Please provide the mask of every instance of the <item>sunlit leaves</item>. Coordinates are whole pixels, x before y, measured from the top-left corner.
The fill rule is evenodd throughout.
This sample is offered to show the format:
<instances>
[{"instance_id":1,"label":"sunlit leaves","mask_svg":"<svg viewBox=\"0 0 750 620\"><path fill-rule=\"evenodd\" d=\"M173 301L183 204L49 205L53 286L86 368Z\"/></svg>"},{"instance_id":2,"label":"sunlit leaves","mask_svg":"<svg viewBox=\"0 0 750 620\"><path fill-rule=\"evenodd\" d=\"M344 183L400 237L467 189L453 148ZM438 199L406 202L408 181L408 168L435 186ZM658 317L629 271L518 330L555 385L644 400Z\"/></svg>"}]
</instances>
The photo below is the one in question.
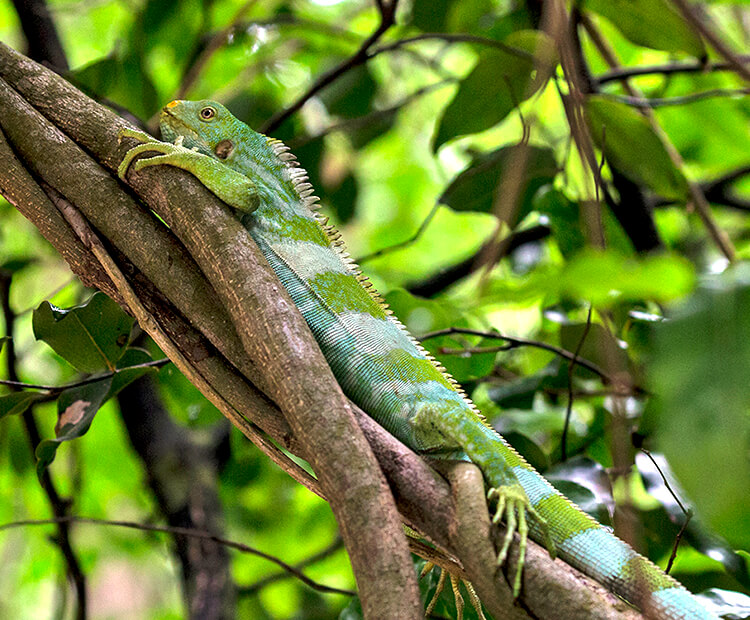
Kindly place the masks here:
<instances>
[{"instance_id":1,"label":"sunlit leaves","mask_svg":"<svg viewBox=\"0 0 750 620\"><path fill-rule=\"evenodd\" d=\"M102 293L97 293L82 305L63 310L44 301L35 311L33 317L34 334L38 339L43 340L61 356L78 369L88 373L101 373L95 377L62 390L57 400L58 420L55 429L55 438L42 441L36 449L38 476L52 462L60 444L86 434L100 406L124 387L150 370L145 364L151 361L151 356L144 350L127 348L133 320L124 313L115 302ZM23 392L0 399L0 408L5 400L10 413L20 413L40 397L36 393Z\"/></svg>"},{"instance_id":2,"label":"sunlit leaves","mask_svg":"<svg viewBox=\"0 0 750 620\"><path fill-rule=\"evenodd\" d=\"M685 198L687 187L685 179L670 158L663 144L645 117L629 106L600 96L590 96L586 102L587 119L593 139L603 151L610 165L634 182L645 185L657 194L666 198L678 200Z\"/></svg>"},{"instance_id":3,"label":"sunlit leaves","mask_svg":"<svg viewBox=\"0 0 750 620\"><path fill-rule=\"evenodd\" d=\"M84 372L95 372L104 369L114 370L117 361L122 355L126 348L133 323L133 319L124 314L118 305L104 294L98 293L83 305L68 309L57 308L45 301L34 311L33 322L34 335L37 339L45 341L52 349L72 365Z\"/></svg>"},{"instance_id":4,"label":"sunlit leaves","mask_svg":"<svg viewBox=\"0 0 750 620\"><path fill-rule=\"evenodd\" d=\"M598 252L589 250L578 253L564 265L537 269L519 283L498 280L492 283L492 291L499 299L519 301L541 296L549 300L565 299L570 300L587 300L595 306L607 307L626 300L637 301L645 299L656 301L667 301L681 297L692 290L695 279L693 268L687 260L677 255L655 255L642 258L626 257L613 252Z\"/></svg>"},{"instance_id":5,"label":"sunlit leaves","mask_svg":"<svg viewBox=\"0 0 750 620\"><path fill-rule=\"evenodd\" d=\"M507 207L514 206L503 202L498 194L502 188L501 181L509 175L523 170L523 182L518 185L519 189L513 221L507 223L512 226L532 209L532 202L538 190L544 186L551 184L558 170L552 149L530 145L519 145L510 147L503 147L495 151L475 157L469 166L453 180L438 200L457 211L470 211L491 212L499 210L500 204Z\"/></svg>"},{"instance_id":6,"label":"sunlit leaves","mask_svg":"<svg viewBox=\"0 0 750 620\"><path fill-rule=\"evenodd\" d=\"M612 21L628 39L639 45L672 52L684 52L700 58L706 54L706 49L700 37L686 20L679 14L669 0L585 0L584 7L600 14Z\"/></svg>"},{"instance_id":7,"label":"sunlit leaves","mask_svg":"<svg viewBox=\"0 0 750 620\"><path fill-rule=\"evenodd\" d=\"M527 99L543 85L536 78L533 55L537 53L542 62L551 64L554 56L552 42L539 31L521 31L512 34L504 40L506 44L517 49L517 53L491 48L482 52L476 65L469 75L463 80L455 96L446 109L440 121L434 141L435 149L454 137L483 131L499 123L521 102Z\"/></svg>"}]
</instances>

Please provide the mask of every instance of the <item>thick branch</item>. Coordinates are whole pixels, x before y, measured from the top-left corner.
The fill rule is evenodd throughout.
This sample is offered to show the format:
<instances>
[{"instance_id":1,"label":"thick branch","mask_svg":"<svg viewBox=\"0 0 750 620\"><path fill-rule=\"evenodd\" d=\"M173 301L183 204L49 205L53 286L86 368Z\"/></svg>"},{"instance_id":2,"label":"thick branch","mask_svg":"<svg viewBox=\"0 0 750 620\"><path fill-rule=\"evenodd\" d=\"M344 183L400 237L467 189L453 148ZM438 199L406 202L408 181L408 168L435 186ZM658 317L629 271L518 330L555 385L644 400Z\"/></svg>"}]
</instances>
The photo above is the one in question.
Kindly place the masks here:
<instances>
[{"instance_id":1,"label":"thick branch","mask_svg":"<svg viewBox=\"0 0 750 620\"><path fill-rule=\"evenodd\" d=\"M166 292L175 297L167 277L157 286L129 262L142 252L164 258L175 239L169 234L150 231L148 237L140 237L144 248L112 250L141 302L199 373L199 377L229 404L221 410L244 432L258 442L262 435L237 412L248 415L275 438L306 456L274 404L238 374L236 368L254 370L262 380L259 368L241 360L248 358L234 329L220 329L216 323L198 314L204 309L228 316L215 302L215 293L208 294L210 299L196 300L194 290L184 293L181 304L169 303ZM54 174L46 168L63 161L90 184L106 182L105 176L81 165L81 153L71 148L63 155L55 148L68 148L68 139L48 121L63 129L110 170L119 162L114 137L121 121L65 83L7 48L0 45L0 75L47 117L42 117L11 90L0 88L0 122L3 126L18 125L13 132L14 145L41 178ZM428 465L358 409L352 408L386 475L404 517L443 549L454 551L449 532L454 520L452 503L447 485ZM544 550L534 545L526 564L525 577L527 586L523 599L527 608L536 610L534 600L552 586L547 581L568 583L557 596L564 597L569 589L590 601L583 606L588 617L638 617L632 612L617 613L610 605L612 597L567 565L551 561ZM174 179L181 199L193 205L191 217L204 209L218 218L229 217L222 206L190 177L167 168L153 172L152 188L138 186L145 195L166 198L173 189L170 184ZM183 261L181 269L188 279L180 285L211 292L201 272L187 268L183 252L168 255L172 261ZM124 204L122 187L116 183L98 206L99 211L109 211L113 203ZM470 578L477 582L495 573L494 556L487 562L468 569ZM60 173L56 189L70 199L78 182ZM50 162L33 160L34 147L26 142L40 142L40 148L55 152ZM38 226L50 214L24 206ZM132 220L122 218L113 237L132 230ZM387 535L383 531L383 522L371 527L381 548ZM13 184L4 168L0 166L0 189ZM263 302L267 304L282 294L277 291ZM74 202L89 218L89 208ZM549 608L546 617L562 617ZM274 340L285 341L280 333L272 335ZM80 191L81 203L91 201ZM81 257L73 257L73 264L81 265ZM482 506L478 516L486 516L486 506ZM268 445L261 443L261 448L272 455ZM116 229L118 222L112 220L108 225ZM369 559L373 550L364 545ZM388 578L387 574L378 574L378 580ZM375 467L363 461L360 467ZM218 352L210 342L216 339ZM377 616L382 617L382 608L378 607ZM405 617L400 608L397 617ZM98 164L89 159L91 167Z\"/></svg>"}]
</instances>

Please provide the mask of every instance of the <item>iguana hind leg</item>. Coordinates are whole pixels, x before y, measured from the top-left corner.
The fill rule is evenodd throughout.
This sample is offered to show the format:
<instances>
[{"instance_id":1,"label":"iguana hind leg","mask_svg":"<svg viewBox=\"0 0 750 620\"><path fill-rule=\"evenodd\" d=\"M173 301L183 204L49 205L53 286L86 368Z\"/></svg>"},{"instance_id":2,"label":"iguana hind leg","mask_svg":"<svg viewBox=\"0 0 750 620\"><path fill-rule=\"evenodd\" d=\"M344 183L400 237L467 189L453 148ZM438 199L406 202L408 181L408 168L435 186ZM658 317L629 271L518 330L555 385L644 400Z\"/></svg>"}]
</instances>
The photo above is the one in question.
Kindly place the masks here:
<instances>
[{"instance_id":1,"label":"iguana hind leg","mask_svg":"<svg viewBox=\"0 0 750 620\"><path fill-rule=\"evenodd\" d=\"M512 581L513 594L516 598L520 593L523 565L525 558L529 531L527 515L533 518L544 538L549 552L554 557L555 547L550 535L547 521L537 512L520 482L515 469L529 467L521 457L500 438L478 415L463 408L449 405L441 407L429 403L420 405L409 421L418 440L427 445L434 443L445 445L458 445L465 453L469 460L479 467L489 488L488 500L497 500L492 522L497 523L504 518L506 525L506 533L498 554L497 565L501 566L505 562L515 531L519 534L519 559ZM436 436L442 436L443 440L437 443Z\"/></svg>"}]
</instances>

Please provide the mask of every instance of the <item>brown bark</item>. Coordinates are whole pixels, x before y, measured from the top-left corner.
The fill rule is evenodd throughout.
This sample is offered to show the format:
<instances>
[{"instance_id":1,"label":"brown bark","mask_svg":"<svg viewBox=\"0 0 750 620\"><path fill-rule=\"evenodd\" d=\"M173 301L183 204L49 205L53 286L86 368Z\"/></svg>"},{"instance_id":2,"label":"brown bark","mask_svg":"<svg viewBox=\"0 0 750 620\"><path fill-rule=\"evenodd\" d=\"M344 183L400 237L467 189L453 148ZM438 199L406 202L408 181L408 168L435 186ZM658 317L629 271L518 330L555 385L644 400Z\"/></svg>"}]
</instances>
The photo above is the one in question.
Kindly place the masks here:
<instances>
[{"instance_id":1,"label":"brown bark","mask_svg":"<svg viewBox=\"0 0 750 620\"><path fill-rule=\"evenodd\" d=\"M411 602L411 563L398 550L403 541L398 523L390 519L390 495L379 472L382 467L404 518L442 548L457 553L472 581L479 583L491 576L496 588L505 587L495 577L493 552L483 554L481 560L469 559L455 539L455 514L448 486L426 463L340 396L310 336L293 306L227 209L188 174L169 168L149 169L133 177L133 186L172 228L167 229L124 190L112 175L126 147L117 147L116 131L124 122L45 69L0 44L0 123L18 157L15 162L33 173L24 179L0 165L0 189L41 229L48 227L49 240L64 253L71 266L99 287L117 294L123 288L99 268L89 249L77 240L36 181L47 183L96 227L144 309L168 338L183 357L179 367L192 372L231 421L303 484L327 496L340 512L352 487L357 514L341 529L359 575L362 598L369 617L411 617L422 613ZM592 618L635 618L637 614L611 607L611 595L559 561L552 562L544 550L531 544L525 570L524 604L539 617L534 602L553 590L555 611L560 608L558 597L577 596L576 606ZM277 453L257 427L310 461L320 476L319 484L301 474ZM487 549L493 549L481 520L488 518L483 500L462 517L460 529L480 532ZM380 464L368 454L346 454L363 430ZM498 616L508 611L508 599L489 608ZM0 142L0 162L8 158L8 145ZM233 280L208 272L217 269L237 277ZM349 408L360 422L351 430ZM138 220L143 226L135 230L131 222ZM553 583L569 584L554 591ZM189 214L179 204L190 205ZM191 258L180 243L189 247Z\"/></svg>"}]
</instances>

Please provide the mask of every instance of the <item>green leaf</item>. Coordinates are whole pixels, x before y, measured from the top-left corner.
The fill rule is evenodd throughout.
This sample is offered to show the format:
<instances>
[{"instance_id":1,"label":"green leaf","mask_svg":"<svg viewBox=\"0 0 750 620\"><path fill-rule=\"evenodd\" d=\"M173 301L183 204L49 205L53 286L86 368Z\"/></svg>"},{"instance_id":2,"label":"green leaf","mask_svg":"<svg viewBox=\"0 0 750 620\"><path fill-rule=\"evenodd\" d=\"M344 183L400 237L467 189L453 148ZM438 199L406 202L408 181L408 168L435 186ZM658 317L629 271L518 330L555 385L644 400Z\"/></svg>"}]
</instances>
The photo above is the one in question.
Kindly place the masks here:
<instances>
[{"instance_id":1,"label":"green leaf","mask_svg":"<svg viewBox=\"0 0 750 620\"><path fill-rule=\"evenodd\" d=\"M125 387L149 372L156 372L156 367L132 368L127 368L140 365L153 361L149 352L143 349L133 347L127 349L121 358L117 361L117 368L122 369L114 375L110 390L106 397L106 400L114 396Z\"/></svg>"},{"instance_id":2,"label":"green leaf","mask_svg":"<svg viewBox=\"0 0 750 620\"><path fill-rule=\"evenodd\" d=\"M36 449L37 467L37 474L40 479L46 469L54 459L57 449L62 443L82 436L87 432L96 413L108 396L112 385L112 376L97 381L62 391L58 400L58 421L55 428L56 438L41 441Z\"/></svg>"},{"instance_id":3,"label":"green leaf","mask_svg":"<svg viewBox=\"0 0 750 620\"><path fill-rule=\"evenodd\" d=\"M439 202L457 211L492 212L500 180L509 172L509 167L515 165L519 146L506 146L492 152L475 157L469 166L454 179L439 198ZM531 210L534 197L539 189L552 183L558 171L558 167L552 150L544 147L528 146L527 161L524 172L524 181L520 190L518 205L513 222L507 222L512 227Z\"/></svg>"},{"instance_id":4,"label":"green leaf","mask_svg":"<svg viewBox=\"0 0 750 620\"><path fill-rule=\"evenodd\" d=\"M89 373L115 369L117 360L121 357L127 346L133 320L124 313L116 303L102 293L97 293L84 304L68 309L60 309L45 301L34 311L32 323L35 337L46 342L54 351L79 370Z\"/></svg>"},{"instance_id":5,"label":"green leaf","mask_svg":"<svg viewBox=\"0 0 750 620\"><path fill-rule=\"evenodd\" d=\"M353 118L365 115L370 108L377 89L377 85L367 65L361 65L349 71L332 83L330 87L322 91L320 96L330 114L345 118Z\"/></svg>"},{"instance_id":6,"label":"green leaf","mask_svg":"<svg viewBox=\"0 0 750 620\"><path fill-rule=\"evenodd\" d=\"M0 397L0 419L10 415L15 415L24 413L32 403L41 399L43 395L37 392L25 391L17 392Z\"/></svg>"},{"instance_id":7,"label":"green leaf","mask_svg":"<svg viewBox=\"0 0 750 620\"><path fill-rule=\"evenodd\" d=\"M487 389L487 396L500 407L504 409L514 408L519 409L531 409L536 393L541 390L548 388L561 388L567 386L567 366L563 365L558 357L540 370L532 375L521 377L510 382L492 386Z\"/></svg>"},{"instance_id":8,"label":"green leaf","mask_svg":"<svg viewBox=\"0 0 750 620\"><path fill-rule=\"evenodd\" d=\"M414 26L425 32L440 32L446 30L446 19L454 0L413 0L411 11L411 21Z\"/></svg>"},{"instance_id":9,"label":"green leaf","mask_svg":"<svg viewBox=\"0 0 750 620\"><path fill-rule=\"evenodd\" d=\"M653 428L658 444L705 523L736 548L750 546L750 513L747 509L747 499L750 495L750 468L747 463L750 446L750 385L746 372L750 365L750 273L747 269L727 273L709 283L697 293L668 321L655 325L649 388L658 397L649 401L646 422Z\"/></svg>"},{"instance_id":10,"label":"green leaf","mask_svg":"<svg viewBox=\"0 0 750 620\"><path fill-rule=\"evenodd\" d=\"M672 52L685 52L699 58L706 56L706 49L701 38L668 0L585 0L584 7L605 17L615 24L620 31L632 42L650 48Z\"/></svg>"},{"instance_id":11,"label":"green leaf","mask_svg":"<svg viewBox=\"0 0 750 620\"><path fill-rule=\"evenodd\" d=\"M462 81L456 94L446 109L440 121L433 145L434 150L454 137L483 131L499 123L521 102L527 99L544 84L534 79L536 74L533 61L530 57L522 56L497 49L487 49L482 52L476 65L469 75ZM550 63L554 55L552 42L542 32L526 30L511 34L504 42L531 54L539 52L539 57Z\"/></svg>"},{"instance_id":12,"label":"green leaf","mask_svg":"<svg viewBox=\"0 0 750 620\"><path fill-rule=\"evenodd\" d=\"M113 100L129 109L135 115L146 119L160 108L159 96L146 68L143 56L137 53L116 54L97 60L71 73L71 81L85 91Z\"/></svg>"},{"instance_id":13,"label":"green leaf","mask_svg":"<svg viewBox=\"0 0 750 620\"><path fill-rule=\"evenodd\" d=\"M2 348L3 349L6 342L10 341L10 337L6 336L2 336L4 337L0 337L0 352L2 352Z\"/></svg>"},{"instance_id":14,"label":"green leaf","mask_svg":"<svg viewBox=\"0 0 750 620\"><path fill-rule=\"evenodd\" d=\"M633 182L644 185L660 196L670 199L683 200L687 192L687 184L685 178L672 162L662 142L652 128L647 119L632 108L622 103L610 100L603 96L593 95L586 100L587 121L594 141L603 151L610 166L616 169Z\"/></svg>"},{"instance_id":15,"label":"green leaf","mask_svg":"<svg viewBox=\"0 0 750 620\"><path fill-rule=\"evenodd\" d=\"M563 256L567 258L571 257L585 247L586 242L580 223L580 210L579 205L569 200L561 191L550 186L539 189L535 197L532 209L547 216L553 232L553 236Z\"/></svg>"},{"instance_id":16,"label":"green leaf","mask_svg":"<svg viewBox=\"0 0 750 620\"><path fill-rule=\"evenodd\" d=\"M545 286L557 288L562 296L572 299L587 299L595 305L610 305L618 300L628 299L632 300L649 299L664 301L677 298L686 294L693 288L695 278L692 266L684 257L673 255L655 255L640 259L624 257L614 252L585 251L576 256L558 273L551 276Z\"/></svg>"}]
</instances>

